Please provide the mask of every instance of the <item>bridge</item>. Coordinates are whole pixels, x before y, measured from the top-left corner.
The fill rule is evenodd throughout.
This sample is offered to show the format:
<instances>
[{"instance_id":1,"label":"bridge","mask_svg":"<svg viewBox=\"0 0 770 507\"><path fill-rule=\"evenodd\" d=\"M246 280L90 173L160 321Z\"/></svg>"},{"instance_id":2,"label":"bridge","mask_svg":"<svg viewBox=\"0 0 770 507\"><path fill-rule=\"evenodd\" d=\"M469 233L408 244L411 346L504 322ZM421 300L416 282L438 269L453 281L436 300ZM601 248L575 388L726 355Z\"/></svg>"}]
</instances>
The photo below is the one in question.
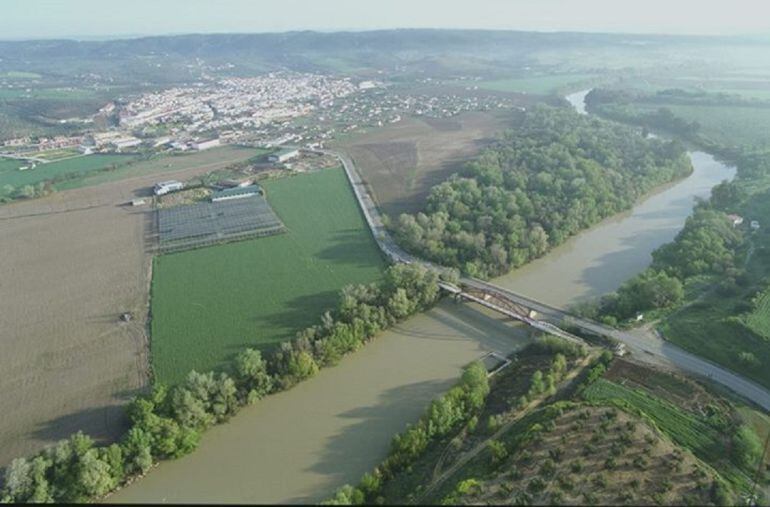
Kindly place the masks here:
<instances>
[{"instance_id":1,"label":"bridge","mask_svg":"<svg viewBox=\"0 0 770 507\"><path fill-rule=\"evenodd\" d=\"M439 280L439 287L453 295L458 299L470 301L507 316L548 334L554 335L577 344L585 344L584 340L563 330L551 323L537 318L537 311L512 299L499 290L490 287L477 280L473 286L466 282L458 285Z\"/></svg>"},{"instance_id":2,"label":"bridge","mask_svg":"<svg viewBox=\"0 0 770 507\"><path fill-rule=\"evenodd\" d=\"M575 316L566 311L490 283L470 277L462 277L457 284L439 283L442 289L460 298L474 302L522 322L544 332L570 340L584 343L581 339L560 328L557 324L567 324L584 332L614 339L643 354L647 354L687 372L716 382L752 401L766 410L770 410L770 392L763 387L717 364L688 352L667 341L661 339L645 338L598 323L592 320ZM327 150L315 150L316 152L333 156L340 160L367 223L381 251L394 263L417 263L439 273L446 272L445 268L420 259L406 252L397 245L383 224L378 208L350 158L344 154Z\"/></svg>"}]
</instances>

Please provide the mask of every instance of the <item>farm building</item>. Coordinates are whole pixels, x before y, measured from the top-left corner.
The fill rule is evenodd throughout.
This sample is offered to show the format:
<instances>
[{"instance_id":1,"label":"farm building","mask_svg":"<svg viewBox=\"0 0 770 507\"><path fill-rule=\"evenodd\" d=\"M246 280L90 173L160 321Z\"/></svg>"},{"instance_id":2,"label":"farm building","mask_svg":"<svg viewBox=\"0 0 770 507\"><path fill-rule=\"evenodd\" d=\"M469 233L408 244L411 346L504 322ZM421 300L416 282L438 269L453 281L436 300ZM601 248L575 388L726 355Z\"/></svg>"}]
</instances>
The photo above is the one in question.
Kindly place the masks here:
<instances>
[{"instance_id":1,"label":"farm building","mask_svg":"<svg viewBox=\"0 0 770 507\"><path fill-rule=\"evenodd\" d=\"M278 163L282 163L292 159L299 155L299 149L284 149L269 156L268 159L271 162Z\"/></svg>"},{"instance_id":2,"label":"farm building","mask_svg":"<svg viewBox=\"0 0 770 507\"><path fill-rule=\"evenodd\" d=\"M192 143L192 147L197 151L201 151L215 147L220 146L220 141L217 137L216 139L211 139L199 141Z\"/></svg>"},{"instance_id":3,"label":"farm building","mask_svg":"<svg viewBox=\"0 0 770 507\"><path fill-rule=\"evenodd\" d=\"M127 148L135 147L141 144L142 140L134 137L128 136L130 137L123 137L116 139L111 142L116 149L121 150Z\"/></svg>"},{"instance_id":4,"label":"farm building","mask_svg":"<svg viewBox=\"0 0 770 507\"><path fill-rule=\"evenodd\" d=\"M216 192L211 197L211 202L217 202L231 200L260 195L263 193L262 189L259 185L253 184L248 186L230 188Z\"/></svg>"}]
</instances>

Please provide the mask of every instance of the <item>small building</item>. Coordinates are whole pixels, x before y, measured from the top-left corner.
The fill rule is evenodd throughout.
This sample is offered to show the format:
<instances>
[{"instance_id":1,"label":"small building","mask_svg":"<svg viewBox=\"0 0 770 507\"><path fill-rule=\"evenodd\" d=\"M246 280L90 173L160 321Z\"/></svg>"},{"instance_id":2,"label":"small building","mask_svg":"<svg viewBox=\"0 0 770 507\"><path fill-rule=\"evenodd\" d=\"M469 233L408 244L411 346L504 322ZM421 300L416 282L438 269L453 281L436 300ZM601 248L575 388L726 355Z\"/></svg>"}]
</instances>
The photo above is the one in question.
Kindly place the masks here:
<instances>
[{"instance_id":1,"label":"small building","mask_svg":"<svg viewBox=\"0 0 770 507\"><path fill-rule=\"evenodd\" d=\"M169 180L171 181L160 182L154 185L154 194L158 196L167 194L174 191L182 190L184 187L184 183L174 180Z\"/></svg>"},{"instance_id":2,"label":"small building","mask_svg":"<svg viewBox=\"0 0 770 507\"><path fill-rule=\"evenodd\" d=\"M299 149L283 149L269 156L268 159L271 162L278 163L282 163L292 159L299 155Z\"/></svg>"},{"instance_id":3,"label":"small building","mask_svg":"<svg viewBox=\"0 0 770 507\"><path fill-rule=\"evenodd\" d=\"M211 139L193 142L192 145L193 149L198 150L196 151L201 151L215 147L220 146L220 140L217 138Z\"/></svg>"},{"instance_id":4,"label":"small building","mask_svg":"<svg viewBox=\"0 0 770 507\"><path fill-rule=\"evenodd\" d=\"M153 142L153 147L157 147L169 144L173 141L172 140L171 138L167 136L157 137Z\"/></svg>"},{"instance_id":5,"label":"small building","mask_svg":"<svg viewBox=\"0 0 770 507\"><path fill-rule=\"evenodd\" d=\"M258 185L255 184L243 187L236 187L223 190L216 192L211 195L211 202L217 202L245 198L253 196L262 195L262 188Z\"/></svg>"},{"instance_id":6,"label":"small building","mask_svg":"<svg viewBox=\"0 0 770 507\"><path fill-rule=\"evenodd\" d=\"M81 154L85 155L89 155L93 153L93 146L82 144L78 146L78 150Z\"/></svg>"},{"instance_id":7,"label":"small building","mask_svg":"<svg viewBox=\"0 0 770 507\"><path fill-rule=\"evenodd\" d=\"M113 140L111 143L116 149L120 150L137 146L142 144L142 140L135 137L124 137Z\"/></svg>"},{"instance_id":8,"label":"small building","mask_svg":"<svg viewBox=\"0 0 770 507\"><path fill-rule=\"evenodd\" d=\"M249 178L245 178L241 179L228 179L220 180L217 185L224 188L230 188L239 187L241 188L251 186L253 183L253 179Z\"/></svg>"},{"instance_id":9,"label":"small building","mask_svg":"<svg viewBox=\"0 0 770 507\"><path fill-rule=\"evenodd\" d=\"M740 216L735 214L731 214L726 216L728 217L728 218L731 222L734 228L735 226L741 225L744 221L743 217Z\"/></svg>"},{"instance_id":10,"label":"small building","mask_svg":"<svg viewBox=\"0 0 770 507\"><path fill-rule=\"evenodd\" d=\"M750 223L750 228L753 230L758 230L760 227L760 225L758 221L756 220L752 220Z\"/></svg>"}]
</instances>

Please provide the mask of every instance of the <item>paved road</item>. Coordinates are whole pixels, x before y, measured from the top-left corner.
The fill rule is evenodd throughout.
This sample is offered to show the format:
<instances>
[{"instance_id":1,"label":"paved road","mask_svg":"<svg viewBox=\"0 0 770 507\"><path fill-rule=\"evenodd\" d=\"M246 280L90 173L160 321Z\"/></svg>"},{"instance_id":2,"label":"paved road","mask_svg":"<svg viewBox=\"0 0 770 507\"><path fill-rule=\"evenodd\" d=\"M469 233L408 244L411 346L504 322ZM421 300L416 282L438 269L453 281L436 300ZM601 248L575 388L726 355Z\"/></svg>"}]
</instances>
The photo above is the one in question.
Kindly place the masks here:
<instances>
[{"instance_id":1,"label":"paved road","mask_svg":"<svg viewBox=\"0 0 770 507\"><path fill-rule=\"evenodd\" d=\"M463 279L462 282L475 287L497 290L516 302L537 311L541 316L554 321L567 323L596 334L608 336L626 344L631 348L644 354L649 354L665 360L680 369L695 375L707 378L724 386L752 401L766 410L770 410L770 392L757 384L712 362L694 355L669 342L653 336L642 336L629 332L615 329L589 320L576 317L562 310L487 282L471 279Z\"/></svg>"},{"instance_id":2,"label":"paved road","mask_svg":"<svg viewBox=\"0 0 770 507\"><path fill-rule=\"evenodd\" d=\"M770 392L757 384L712 362L691 354L671 343L655 337L646 337L608 327L592 321L576 317L563 310L521 295L493 284L472 278L462 278L459 282L468 286L495 290L504 294L513 301L535 310L543 316L558 323L566 322L588 331L613 338L625 344L635 351L653 356L686 372L708 379L724 386L758 405L764 409L770 411ZM327 150L318 150L322 153L336 156L342 164L358 201L376 241L385 255L395 262L420 263L441 272L441 267L424 261L406 252L397 245L383 225L379 210L350 158L343 154Z\"/></svg>"}]
</instances>

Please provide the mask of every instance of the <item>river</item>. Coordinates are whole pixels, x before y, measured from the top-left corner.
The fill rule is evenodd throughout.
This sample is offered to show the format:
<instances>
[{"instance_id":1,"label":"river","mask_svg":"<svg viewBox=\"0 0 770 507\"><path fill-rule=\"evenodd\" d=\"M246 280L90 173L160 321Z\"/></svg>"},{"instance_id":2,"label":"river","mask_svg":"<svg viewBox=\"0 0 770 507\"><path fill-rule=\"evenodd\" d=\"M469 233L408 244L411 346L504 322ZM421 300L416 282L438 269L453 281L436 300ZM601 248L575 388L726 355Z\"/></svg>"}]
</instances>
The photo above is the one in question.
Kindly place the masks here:
<instances>
[{"instance_id":1,"label":"river","mask_svg":"<svg viewBox=\"0 0 770 507\"><path fill-rule=\"evenodd\" d=\"M353 483L383 459L393 435L418 418L430 400L446 390L456 380L462 366L490 351L510 353L527 344L526 333L472 307L446 300L429 312L416 316L377 337L372 343L289 391L270 396L251 407L243 409L232 421L207 431L198 450L182 459L161 464L144 478L110 497L109 501L129 503L310 503L329 497L340 484ZM648 266L652 250L673 238L692 209L695 197L706 197L711 187L735 173L703 152L692 152L694 171L688 178L668 186L641 201L629 212L613 217L576 236L536 261L494 281L500 285L555 305L566 305L616 289L626 279ZM582 112L586 90L566 97Z\"/></svg>"}]
</instances>

